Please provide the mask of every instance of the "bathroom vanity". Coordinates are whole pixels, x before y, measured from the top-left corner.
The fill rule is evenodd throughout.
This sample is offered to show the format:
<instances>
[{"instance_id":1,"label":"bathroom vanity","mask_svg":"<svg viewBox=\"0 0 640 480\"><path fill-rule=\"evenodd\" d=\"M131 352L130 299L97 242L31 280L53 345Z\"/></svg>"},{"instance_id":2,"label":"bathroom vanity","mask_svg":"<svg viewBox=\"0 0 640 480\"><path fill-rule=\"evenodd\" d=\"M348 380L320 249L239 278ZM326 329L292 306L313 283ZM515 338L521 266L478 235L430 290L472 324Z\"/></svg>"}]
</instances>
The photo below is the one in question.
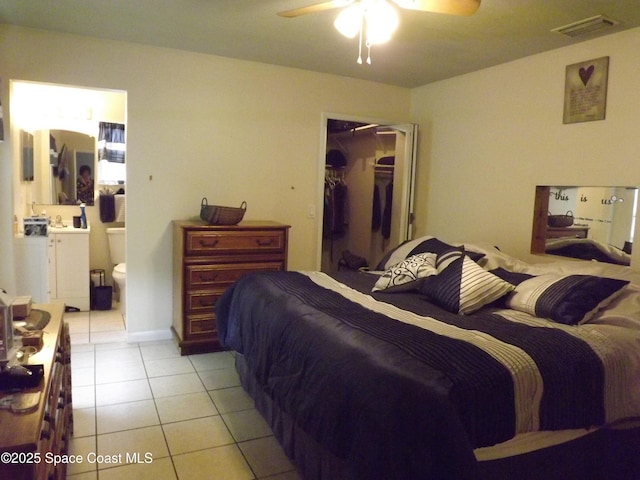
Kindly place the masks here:
<instances>
[{"instance_id":1,"label":"bathroom vanity","mask_svg":"<svg viewBox=\"0 0 640 480\"><path fill-rule=\"evenodd\" d=\"M46 303L53 302L64 302L67 307L75 307L82 311L90 311L90 287L89 244L90 228L81 229L69 227L49 227L48 236L27 236L15 238L15 247L17 282L17 294L22 295L31 295L36 302Z\"/></svg>"}]
</instances>

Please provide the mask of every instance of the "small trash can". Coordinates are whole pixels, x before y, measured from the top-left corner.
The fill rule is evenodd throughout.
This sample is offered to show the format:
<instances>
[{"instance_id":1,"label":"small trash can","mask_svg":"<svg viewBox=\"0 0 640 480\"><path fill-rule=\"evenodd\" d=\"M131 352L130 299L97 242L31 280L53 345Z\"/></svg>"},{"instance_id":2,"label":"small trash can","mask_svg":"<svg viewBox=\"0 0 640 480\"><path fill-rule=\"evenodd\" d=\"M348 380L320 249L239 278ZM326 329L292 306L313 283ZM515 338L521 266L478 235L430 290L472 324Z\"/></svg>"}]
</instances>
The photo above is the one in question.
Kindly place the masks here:
<instances>
[{"instance_id":1,"label":"small trash can","mask_svg":"<svg viewBox=\"0 0 640 480\"><path fill-rule=\"evenodd\" d=\"M91 285L91 309L100 310L110 310L112 306L112 300L113 290L111 286L104 285L105 281L105 273L104 269L94 269L90 271Z\"/></svg>"}]
</instances>

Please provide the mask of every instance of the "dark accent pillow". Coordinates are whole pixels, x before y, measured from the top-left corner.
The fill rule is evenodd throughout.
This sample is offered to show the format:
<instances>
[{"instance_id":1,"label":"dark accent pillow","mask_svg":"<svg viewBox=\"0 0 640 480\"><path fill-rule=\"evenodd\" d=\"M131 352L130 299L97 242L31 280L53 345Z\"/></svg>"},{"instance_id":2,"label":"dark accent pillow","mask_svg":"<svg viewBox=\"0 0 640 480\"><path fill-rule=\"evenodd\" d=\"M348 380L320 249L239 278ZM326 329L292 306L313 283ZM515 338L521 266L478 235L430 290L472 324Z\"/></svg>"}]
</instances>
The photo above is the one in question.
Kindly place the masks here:
<instances>
[{"instance_id":1,"label":"dark accent pillow","mask_svg":"<svg viewBox=\"0 0 640 480\"><path fill-rule=\"evenodd\" d=\"M462 314L469 314L497 300L513 290L514 286L482 268L465 253L455 250L450 250L439 255L436 262L438 275L424 278L420 290L431 302L451 312Z\"/></svg>"},{"instance_id":2,"label":"dark accent pillow","mask_svg":"<svg viewBox=\"0 0 640 480\"><path fill-rule=\"evenodd\" d=\"M629 282L624 280L587 275L567 275L545 274L533 277L520 283L506 301L507 307L561 323L569 325L576 325L588 321L599 309L603 308L615 298Z\"/></svg>"},{"instance_id":3,"label":"dark accent pillow","mask_svg":"<svg viewBox=\"0 0 640 480\"><path fill-rule=\"evenodd\" d=\"M463 247L455 247L444 242L435 237L420 237L420 238L406 241L388 252L378 264L375 270L386 270L391 267L414 255L422 253L433 253L437 255L455 249L465 252L472 260L477 261L485 256L485 254L468 251L465 251Z\"/></svg>"}]
</instances>

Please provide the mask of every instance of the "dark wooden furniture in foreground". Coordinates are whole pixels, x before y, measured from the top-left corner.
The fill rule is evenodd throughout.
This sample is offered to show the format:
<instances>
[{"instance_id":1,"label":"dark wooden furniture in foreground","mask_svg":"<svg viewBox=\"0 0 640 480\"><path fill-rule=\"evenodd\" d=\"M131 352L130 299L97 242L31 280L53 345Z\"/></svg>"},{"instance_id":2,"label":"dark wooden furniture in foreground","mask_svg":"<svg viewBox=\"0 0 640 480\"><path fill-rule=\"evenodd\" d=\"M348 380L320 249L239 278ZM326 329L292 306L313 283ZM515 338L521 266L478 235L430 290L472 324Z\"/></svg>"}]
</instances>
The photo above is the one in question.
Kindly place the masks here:
<instances>
[{"instance_id":1,"label":"dark wooden furniture in foreground","mask_svg":"<svg viewBox=\"0 0 640 480\"><path fill-rule=\"evenodd\" d=\"M173 248L173 330L177 336L182 355L220 350L214 311L215 302L229 285L247 273L263 271L286 270L289 226L270 221L245 221L233 226L212 226L198 220L194 221L174 221Z\"/></svg>"},{"instance_id":2,"label":"dark wooden furniture in foreground","mask_svg":"<svg viewBox=\"0 0 640 480\"><path fill-rule=\"evenodd\" d=\"M550 239L563 238L579 238L584 239L588 237L588 233L589 227L585 226L559 227L549 227L548 225L547 230L546 238Z\"/></svg>"},{"instance_id":3,"label":"dark wooden furniture in foreground","mask_svg":"<svg viewBox=\"0 0 640 480\"><path fill-rule=\"evenodd\" d=\"M71 385L70 341L68 325L63 321L64 303L35 305L34 309L45 310L51 314L51 319L44 329L43 347L40 351L29 358L28 365L44 365L44 376L39 386L25 390L27 392L40 392L40 402L35 410L25 413L14 413L6 409L0 410L0 454L2 458L0 465L0 479L23 480L64 480L66 476L66 462L55 464L55 457L68 454L69 440L73 429ZM0 393L0 400L12 394L4 391Z\"/></svg>"}]
</instances>

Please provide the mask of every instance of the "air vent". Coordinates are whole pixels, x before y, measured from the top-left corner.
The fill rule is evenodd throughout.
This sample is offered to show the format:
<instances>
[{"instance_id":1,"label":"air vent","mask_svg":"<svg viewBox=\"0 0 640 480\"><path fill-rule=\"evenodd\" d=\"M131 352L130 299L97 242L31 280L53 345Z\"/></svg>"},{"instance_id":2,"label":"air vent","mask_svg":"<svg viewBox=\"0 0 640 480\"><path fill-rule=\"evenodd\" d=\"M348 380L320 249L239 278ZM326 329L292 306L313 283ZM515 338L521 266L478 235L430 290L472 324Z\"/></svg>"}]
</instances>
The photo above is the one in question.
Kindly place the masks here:
<instances>
[{"instance_id":1,"label":"air vent","mask_svg":"<svg viewBox=\"0 0 640 480\"><path fill-rule=\"evenodd\" d=\"M598 15L563 26L550 30L553 32L565 35L572 38L584 35L598 33L615 26L621 23L602 15Z\"/></svg>"}]
</instances>

